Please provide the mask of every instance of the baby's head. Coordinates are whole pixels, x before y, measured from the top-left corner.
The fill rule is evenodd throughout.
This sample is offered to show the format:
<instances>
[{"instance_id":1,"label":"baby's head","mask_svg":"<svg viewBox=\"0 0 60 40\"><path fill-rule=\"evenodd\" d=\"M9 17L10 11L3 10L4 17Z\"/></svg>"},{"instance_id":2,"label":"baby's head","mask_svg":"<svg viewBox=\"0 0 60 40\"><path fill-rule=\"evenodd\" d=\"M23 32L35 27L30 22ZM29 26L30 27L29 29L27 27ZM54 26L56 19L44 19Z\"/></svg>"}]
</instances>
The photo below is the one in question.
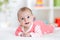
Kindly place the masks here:
<instances>
[{"instance_id":1,"label":"baby's head","mask_svg":"<svg viewBox=\"0 0 60 40\"><path fill-rule=\"evenodd\" d=\"M26 27L30 27L30 26L33 22L34 17L32 13L31 9L27 8L28 7L25 7L21 8L18 12L18 21L19 21L21 26Z\"/></svg>"}]
</instances>

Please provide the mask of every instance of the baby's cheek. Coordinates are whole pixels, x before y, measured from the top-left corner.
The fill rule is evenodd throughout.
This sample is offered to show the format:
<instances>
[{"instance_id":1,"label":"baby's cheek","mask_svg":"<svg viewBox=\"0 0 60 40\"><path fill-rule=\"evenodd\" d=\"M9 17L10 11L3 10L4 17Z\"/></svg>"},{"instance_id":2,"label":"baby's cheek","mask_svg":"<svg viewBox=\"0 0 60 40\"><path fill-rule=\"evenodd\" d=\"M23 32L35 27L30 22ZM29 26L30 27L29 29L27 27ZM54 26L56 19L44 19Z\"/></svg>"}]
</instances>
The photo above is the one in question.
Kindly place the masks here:
<instances>
[{"instance_id":1,"label":"baby's cheek","mask_svg":"<svg viewBox=\"0 0 60 40\"><path fill-rule=\"evenodd\" d=\"M32 19L31 17L29 20L30 22L34 20Z\"/></svg>"},{"instance_id":2,"label":"baby's cheek","mask_svg":"<svg viewBox=\"0 0 60 40\"><path fill-rule=\"evenodd\" d=\"M32 23L33 21L34 20L30 19L29 22Z\"/></svg>"},{"instance_id":3,"label":"baby's cheek","mask_svg":"<svg viewBox=\"0 0 60 40\"><path fill-rule=\"evenodd\" d=\"M24 22L19 23L22 25L24 25Z\"/></svg>"}]
</instances>

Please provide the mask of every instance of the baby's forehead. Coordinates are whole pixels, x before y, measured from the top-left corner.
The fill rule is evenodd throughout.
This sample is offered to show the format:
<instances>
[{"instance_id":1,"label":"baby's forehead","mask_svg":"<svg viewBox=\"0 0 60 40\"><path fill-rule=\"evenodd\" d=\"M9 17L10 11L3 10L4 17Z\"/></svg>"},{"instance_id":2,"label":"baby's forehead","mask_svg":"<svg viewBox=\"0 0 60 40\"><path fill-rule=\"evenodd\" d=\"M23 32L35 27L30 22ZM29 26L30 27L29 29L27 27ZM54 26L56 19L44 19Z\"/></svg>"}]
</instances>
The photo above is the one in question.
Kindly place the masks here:
<instances>
[{"instance_id":1,"label":"baby's forehead","mask_svg":"<svg viewBox=\"0 0 60 40\"><path fill-rule=\"evenodd\" d=\"M25 17L33 15L31 13L31 12L24 11L26 12L22 12L17 15L20 17Z\"/></svg>"},{"instance_id":2,"label":"baby's forehead","mask_svg":"<svg viewBox=\"0 0 60 40\"><path fill-rule=\"evenodd\" d=\"M30 15L32 14L30 11L26 10L27 11L21 11L17 14L20 15L27 15L25 14Z\"/></svg>"}]
</instances>

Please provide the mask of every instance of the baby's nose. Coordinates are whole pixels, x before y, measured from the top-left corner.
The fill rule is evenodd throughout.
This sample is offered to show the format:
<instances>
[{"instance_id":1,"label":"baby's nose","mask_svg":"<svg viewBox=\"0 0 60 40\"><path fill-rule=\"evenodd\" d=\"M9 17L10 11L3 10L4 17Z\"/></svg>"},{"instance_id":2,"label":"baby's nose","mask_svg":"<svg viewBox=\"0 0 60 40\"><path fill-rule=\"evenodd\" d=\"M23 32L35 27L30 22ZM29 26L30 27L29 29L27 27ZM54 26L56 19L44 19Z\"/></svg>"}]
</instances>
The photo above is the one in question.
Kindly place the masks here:
<instances>
[{"instance_id":1,"label":"baby's nose","mask_svg":"<svg viewBox=\"0 0 60 40\"><path fill-rule=\"evenodd\" d=\"M25 18L25 22L29 21L27 20L29 19Z\"/></svg>"}]
</instances>

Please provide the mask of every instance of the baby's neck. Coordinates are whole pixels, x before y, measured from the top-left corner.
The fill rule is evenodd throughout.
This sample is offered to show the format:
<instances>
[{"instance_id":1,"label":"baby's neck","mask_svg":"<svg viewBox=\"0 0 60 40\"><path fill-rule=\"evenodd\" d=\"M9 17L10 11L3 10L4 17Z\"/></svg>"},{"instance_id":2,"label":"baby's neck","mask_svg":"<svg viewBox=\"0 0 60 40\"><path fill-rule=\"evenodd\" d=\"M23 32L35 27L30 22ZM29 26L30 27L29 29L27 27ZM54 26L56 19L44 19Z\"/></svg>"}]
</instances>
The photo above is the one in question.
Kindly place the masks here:
<instances>
[{"instance_id":1,"label":"baby's neck","mask_svg":"<svg viewBox=\"0 0 60 40\"><path fill-rule=\"evenodd\" d=\"M33 25L33 23L30 24L32 25L25 27L24 26L24 31L27 32Z\"/></svg>"},{"instance_id":2,"label":"baby's neck","mask_svg":"<svg viewBox=\"0 0 60 40\"><path fill-rule=\"evenodd\" d=\"M24 27L24 31L26 32L29 28L30 27Z\"/></svg>"}]
</instances>

